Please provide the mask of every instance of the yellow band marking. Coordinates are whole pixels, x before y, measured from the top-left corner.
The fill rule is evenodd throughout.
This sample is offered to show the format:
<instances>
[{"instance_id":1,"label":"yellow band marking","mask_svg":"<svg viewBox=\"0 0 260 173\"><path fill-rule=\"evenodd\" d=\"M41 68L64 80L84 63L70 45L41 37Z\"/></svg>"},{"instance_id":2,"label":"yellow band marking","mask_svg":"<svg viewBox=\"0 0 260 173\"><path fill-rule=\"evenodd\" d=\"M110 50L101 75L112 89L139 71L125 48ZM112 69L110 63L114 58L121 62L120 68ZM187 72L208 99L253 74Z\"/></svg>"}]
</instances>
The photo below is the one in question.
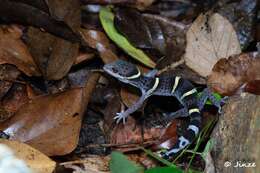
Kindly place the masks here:
<instances>
[{"instance_id":1,"label":"yellow band marking","mask_svg":"<svg viewBox=\"0 0 260 173\"><path fill-rule=\"evenodd\" d=\"M155 82L153 86L150 90L147 91L148 96L149 95L155 90L156 90L157 86L158 88L159 83L159 79L157 76L155 79Z\"/></svg>"},{"instance_id":2,"label":"yellow band marking","mask_svg":"<svg viewBox=\"0 0 260 173\"><path fill-rule=\"evenodd\" d=\"M200 113L200 110L197 108L193 108L195 109L190 109L188 113L189 113L189 115L195 112Z\"/></svg>"},{"instance_id":3,"label":"yellow band marking","mask_svg":"<svg viewBox=\"0 0 260 173\"><path fill-rule=\"evenodd\" d=\"M126 77L126 79L130 79L128 80L133 79L140 77L141 73L139 69L139 68L136 69L138 70L137 74L133 75L129 77Z\"/></svg>"},{"instance_id":4,"label":"yellow band marking","mask_svg":"<svg viewBox=\"0 0 260 173\"><path fill-rule=\"evenodd\" d=\"M182 95L181 100L186 97L197 92L197 91L194 87L193 89L187 92Z\"/></svg>"},{"instance_id":5,"label":"yellow band marking","mask_svg":"<svg viewBox=\"0 0 260 173\"><path fill-rule=\"evenodd\" d=\"M174 85L172 90L171 93L174 93L178 85L179 81L181 77L177 76L176 75Z\"/></svg>"}]
</instances>

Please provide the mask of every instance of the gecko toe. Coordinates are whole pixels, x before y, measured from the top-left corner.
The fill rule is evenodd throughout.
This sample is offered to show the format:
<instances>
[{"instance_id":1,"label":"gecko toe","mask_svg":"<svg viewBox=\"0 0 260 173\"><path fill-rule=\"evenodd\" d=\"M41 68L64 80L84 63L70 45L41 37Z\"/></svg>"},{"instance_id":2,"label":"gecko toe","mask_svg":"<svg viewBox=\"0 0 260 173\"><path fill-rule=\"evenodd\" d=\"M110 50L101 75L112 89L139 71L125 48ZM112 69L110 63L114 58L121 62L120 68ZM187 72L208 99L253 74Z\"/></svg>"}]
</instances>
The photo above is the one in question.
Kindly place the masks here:
<instances>
[{"instance_id":1,"label":"gecko toe","mask_svg":"<svg viewBox=\"0 0 260 173\"><path fill-rule=\"evenodd\" d=\"M121 119L123 122L124 125L126 121L126 116L124 114L120 113L116 113L117 116L114 117L114 121L115 119L117 124L120 123Z\"/></svg>"}]
</instances>

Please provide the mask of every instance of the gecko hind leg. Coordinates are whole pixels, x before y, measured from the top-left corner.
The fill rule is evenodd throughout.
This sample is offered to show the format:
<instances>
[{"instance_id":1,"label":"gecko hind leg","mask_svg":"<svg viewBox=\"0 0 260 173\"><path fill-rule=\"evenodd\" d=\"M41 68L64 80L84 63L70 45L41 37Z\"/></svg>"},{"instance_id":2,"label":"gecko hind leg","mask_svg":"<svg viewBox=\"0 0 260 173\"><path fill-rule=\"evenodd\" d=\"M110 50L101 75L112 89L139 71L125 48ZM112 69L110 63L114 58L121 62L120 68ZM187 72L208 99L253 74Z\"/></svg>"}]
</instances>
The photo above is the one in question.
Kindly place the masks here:
<instances>
[{"instance_id":1,"label":"gecko hind leg","mask_svg":"<svg viewBox=\"0 0 260 173\"><path fill-rule=\"evenodd\" d=\"M222 111L222 105L225 104L228 97L225 97L220 100L217 100L211 91L207 88L205 88L202 92L202 93L198 101L198 105L200 110L202 110L208 99L212 102L212 104L218 108L218 112L221 113Z\"/></svg>"},{"instance_id":2,"label":"gecko hind leg","mask_svg":"<svg viewBox=\"0 0 260 173\"><path fill-rule=\"evenodd\" d=\"M188 110L187 108L183 108L175 112L171 112L163 113L164 118L168 120L169 121L174 120L172 119L183 117L188 117L189 115Z\"/></svg>"}]
</instances>

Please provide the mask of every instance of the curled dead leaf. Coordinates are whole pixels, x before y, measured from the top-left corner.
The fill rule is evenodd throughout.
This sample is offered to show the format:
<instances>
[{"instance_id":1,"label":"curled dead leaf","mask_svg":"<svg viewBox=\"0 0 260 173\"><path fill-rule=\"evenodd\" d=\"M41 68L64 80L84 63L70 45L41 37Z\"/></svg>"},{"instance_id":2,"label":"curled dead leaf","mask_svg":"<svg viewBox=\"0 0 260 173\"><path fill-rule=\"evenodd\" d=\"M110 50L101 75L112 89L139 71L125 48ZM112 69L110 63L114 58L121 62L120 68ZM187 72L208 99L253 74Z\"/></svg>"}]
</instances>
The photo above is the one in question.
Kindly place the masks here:
<instances>
[{"instance_id":1,"label":"curled dead leaf","mask_svg":"<svg viewBox=\"0 0 260 173\"><path fill-rule=\"evenodd\" d=\"M88 101L99 75L98 74L94 74L89 77L88 82L84 88L78 88L69 90L61 93L50 95L36 97L35 99L26 104L18 110L14 116L0 125L0 129L9 135L11 139L22 141L36 148L47 155L62 155L67 154L74 150L78 142L79 134L83 112L87 105Z\"/></svg>"},{"instance_id":2,"label":"curled dead leaf","mask_svg":"<svg viewBox=\"0 0 260 173\"><path fill-rule=\"evenodd\" d=\"M208 86L214 91L224 95L231 95L235 93L242 85L249 83L251 83L251 90L253 85L254 81L259 81L260 79L260 59L258 54L256 53L241 53L243 54L231 56L227 59L220 59L214 66L212 72L209 77L207 83Z\"/></svg>"},{"instance_id":3,"label":"curled dead leaf","mask_svg":"<svg viewBox=\"0 0 260 173\"><path fill-rule=\"evenodd\" d=\"M39 70L34 62L32 57L25 44L21 41L20 36L21 38L21 31L18 27L14 26L6 27L8 26L2 26L0 29L0 64L12 64L16 66L16 67L27 75L30 76L39 76L40 74Z\"/></svg>"},{"instance_id":4,"label":"curled dead leaf","mask_svg":"<svg viewBox=\"0 0 260 173\"><path fill-rule=\"evenodd\" d=\"M17 110L24 104L28 102L29 98L28 98L26 86L22 84L17 84L15 83L2 100L2 109L6 111L5 116L6 114L6 118L1 120L3 120L3 121L9 118L14 115ZM5 114L2 112L3 113L2 116Z\"/></svg>"},{"instance_id":5,"label":"curled dead leaf","mask_svg":"<svg viewBox=\"0 0 260 173\"><path fill-rule=\"evenodd\" d=\"M95 49L99 52L100 56L104 63L109 63L114 61L118 59L117 55L112 51L112 48L107 37L103 32L95 30L80 29L79 32L84 40L91 48Z\"/></svg>"},{"instance_id":6,"label":"curled dead leaf","mask_svg":"<svg viewBox=\"0 0 260 173\"><path fill-rule=\"evenodd\" d=\"M42 173L52 173L54 170L56 166L56 163L48 157L39 151L26 144L16 141L1 139L0 140L0 144L4 144L11 148L14 153L16 157L24 161L27 165L33 172Z\"/></svg>"},{"instance_id":7,"label":"curled dead leaf","mask_svg":"<svg viewBox=\"0 0 260 173\"><path fill-rule=\"evenodd\" d=\"M197 18L189 29L187 33L187 42L186 53L184 57L186 65L202 76L205 77L209 75L213 67L218 60L222 58L226 58L232 55L237 54L241 52L240 44L237 37L236 33L233 27L227 19L217 13L210 14L209 13L199 15Z\"/></svg>"}]
</instances>

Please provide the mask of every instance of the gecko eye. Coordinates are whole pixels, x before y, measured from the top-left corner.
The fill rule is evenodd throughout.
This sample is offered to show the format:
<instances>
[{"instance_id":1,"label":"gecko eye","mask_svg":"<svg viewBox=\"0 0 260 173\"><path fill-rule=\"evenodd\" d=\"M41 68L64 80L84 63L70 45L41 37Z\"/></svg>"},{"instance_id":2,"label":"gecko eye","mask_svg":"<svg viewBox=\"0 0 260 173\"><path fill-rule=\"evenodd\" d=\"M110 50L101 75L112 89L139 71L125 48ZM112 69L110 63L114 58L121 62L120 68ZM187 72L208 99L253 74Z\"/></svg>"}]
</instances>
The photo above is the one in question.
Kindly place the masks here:
<instances>
[{"instance_id":1,"label":"gecko eye","mask_svg":"<svg viewBox=\"0 0 260 173\"><path fill-rule=\"evenodd\" d=\"M118 70L116 68L112 68L112 70L114 73L118 73Z\"/></svg>"}]
</instances>

